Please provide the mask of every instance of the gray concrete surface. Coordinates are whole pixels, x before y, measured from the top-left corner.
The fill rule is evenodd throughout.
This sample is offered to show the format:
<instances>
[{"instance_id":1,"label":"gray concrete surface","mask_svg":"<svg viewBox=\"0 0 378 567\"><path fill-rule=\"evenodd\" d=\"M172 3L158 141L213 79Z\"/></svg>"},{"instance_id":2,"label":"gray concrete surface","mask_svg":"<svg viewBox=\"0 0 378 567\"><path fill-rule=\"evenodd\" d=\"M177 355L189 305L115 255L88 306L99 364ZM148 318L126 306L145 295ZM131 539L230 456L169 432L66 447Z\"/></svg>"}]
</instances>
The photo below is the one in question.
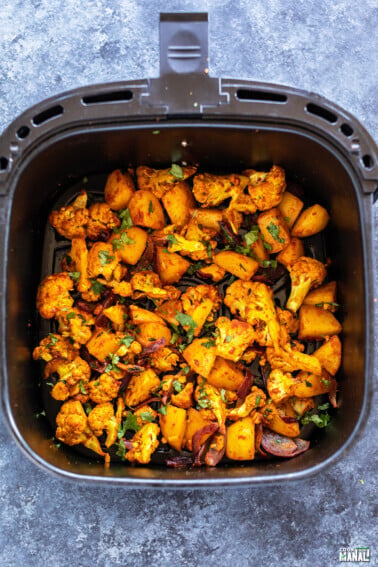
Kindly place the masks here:
<instances>
[{"instance_id":1,"label":"gray concrete surface","mask_svg":"<svg viewBox=\"0 0 378 567\"><path fill-rule=\"evenodd\" d=\"M161 566L194 566L209 565L242 567L254 565L328 566L338 564L338 549L343 546L371 546L372 564L377 564L377 533L376 462L377 416L373 410L363 437L340 463L318 476L306 481L274 487L247 488L192 491L103 489L78 486L52 478L34 466L21 454L2 423L0 430L0 566L63 567ZM377 137L377 4L375 0L356 2L352 0L263 0L232 2L225 0L181 1L92 0L4 0L0 9L0 131L30 105L61 91L90 83L156 76L158 72L158 11L209 11L210 72L214 76L243 77L291 85L317 92L335 101L352 113ZM376 209L374 215L376 246L378 218Z\"/></svg>"}]
</instances>

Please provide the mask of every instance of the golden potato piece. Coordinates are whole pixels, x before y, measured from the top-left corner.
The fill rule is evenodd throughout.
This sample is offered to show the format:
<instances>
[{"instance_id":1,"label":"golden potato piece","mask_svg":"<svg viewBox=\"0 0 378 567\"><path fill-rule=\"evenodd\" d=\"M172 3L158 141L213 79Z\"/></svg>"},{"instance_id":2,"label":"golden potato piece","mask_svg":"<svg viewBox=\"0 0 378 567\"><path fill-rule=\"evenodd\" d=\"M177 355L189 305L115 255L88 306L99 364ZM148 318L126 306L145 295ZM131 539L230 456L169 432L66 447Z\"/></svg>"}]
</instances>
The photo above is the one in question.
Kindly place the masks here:
<instances>
[{"instance_id":1,"label":"golden potato piece","mask_svg":"<svg viewBox=\"0 0 378 567\"><path fill-rule=\"evenodd\" d=\"M337 334L341 332L342 328L340 323L331 312L312 305L302 305L302 306L299 312L299 331L298 336L299 340L318 339Z\"/></svg>"},{"instance_id":2,"label":"golden potato piece","mask_svg":"<svg viewBox=\"0 0 378 567\"><path fill-rule=\"evenodd\" d=\"M214 282L216 283L223 279L226 273L226 270L215 264L211 264L201 268L197 273L200 277L202 277L206 279L210 279Z\"/></svg>"},{"instance_id":3,"label":"golden potato piece","mask_svg":"<svg viewBox=\"0 0 378 567\"><path fill-rule=\"evenodd\" d=\"M192 440L195 433L196 433L208 424L212 422L211 418L202 411L199 411L190 406L187 412L187 417L186 428L184 438L186 448L190 451L192 451Z\"/></svg>"},{"instance_id":4,"label":"golden potato piece","mask_svg":"<svg viewBox=\"0 0 378 567\"><path fill-rule=\"evenodd\" d=\"M137 305L130 305L129 310L130 315L130 319L133 324L137 325L145 323L153 323L164 324L164 320L161 316L156 313L140 307Z\"/></svg>"},{"instance_id":5,"label":"golden potato piece","mask_svg":"<svg viewBox=\"0 0 378 567\"><path fill-rule=\"evenodd\" d=\"M341 365L342 347L341 342L338 336L334 335L328 340L323 343L313 354L320 362L322 367L327 371L330 375L335 376Z\"/></svg>"},{"instance_id":6,"label":"golden potato piece","mask_svg":"<svg viewBox=\"0 0 378 567\"><path fill-rule=\"evenodd\" d=\"M135 406L145 401L160 388L160 380L156 373L152 369L148 369L138 374L134 374L129 383L124 394L124 400L127 406Z\"/></svg>"},{"instance_id":7,"label":"golden potato piece","mask_svg":"<svg viewBox=\"0 0 378 567\"><path fill-rule=\"evenodd\" d=\"M337 310L338 306L336 302L337 300L337 285L335 281L333 281L328 283L309 292L306 296L303 303L310 305L314 305L333 312Z\"/></svg>"},{"instance_id":8,"label":"golden potato piece","mask_svg":"<svg viewBox=\"0 0 378 567\"><path fill-rule=\"evenodd\" d=\"M272 208L259 215L257 222L261 233L264 240L270 247L269 251L273 253L279 252L285 248L290 243L290 233L287 225L278 208Z\"/></svg>"},{"instance_id":9,"label":"golden potato piece","mask_svg":"<svg viewBox=\"0 0 378 567\"><path fill-rule=\"evenodd\" d=\"M282 216L291 230L302 209L304 204L303 201L293 194L287 191L285 191L282 196L282 199L278 206Z\"/></svg>"},{"instance_id":10,"label":"golden potato piece","mask_svg":"<svg viewBox=\"0 0 378 567\"><path fill-rule=\"evenodd\" d=\"M181 278L190 266L191 263L178 254L169 252L166 248L156 247L156 254L155 258L156 264L156 269L163 284L172 284L180 281Z\"/></svg>"},{"instance_id":11,"label":"golden potato piece","mask_svg":"<svg viewBox=\"0 0 378 567\"><path fill-rule=\"evenodd\" d=\"M180 452L183 446L186 427L186 410L169 404L165 409L166 411L165 415L159 415L159 420L162 434L170 446Z\"/></svg>"},{"instance_id":12,"label":"golden potato piece","mask_svg":"<svg viewBox=\"0 0 378 567\"><path fill-rule=\"evenodd\" d=\"M90 354L99 360L99 361L104 362L108 356L116 353L120 346L119 339L114 332L109 331L99 328L97 328L90 339L87 343L86 346Z\"/></svg>"},{"instance_id":13,"label":"golden potato piece","mask_svg":"<svg viewBox=\"0 0 378 567\"><path fill-rule=\"evenodd\" d=\"M138 190L132 197L129 203L129 212L134 225L136 225L156 229L161 229L165 226L165 222L163 209L158 199L152 192L144 190Z\"/></svg>"},{"instance_id":14,"label":"golden potato piece","mask_svg":"<svg viewBox=\"0 0 378 567\"><path fill-rule=\"evenodd\" d=\"M288 244L276 257L277 261L287 267L292 264L298 259L304 255L304 247L302 242L299 238L293 237Z\"/></svg>"},{"instance_id":15,"label":"golden potato piece","mask_svg":"<svg viewBox=\"0 0 378 567\"><path fill-rule=\"evenodd\" d=\"M142 228L135 226L122 230L118 232L114 232L109 241L112 245L113 251L120 261L133 265L136 265L140 259L145 249L148 236L146 232Z\"/></svg>"},{"instance_id":16,"label":"golden potato piece","mask_svg":"<svg viewBox=\"0 0 378 567\"><path fill-rule=\"evenodd\" d=\"M228 427L227 428L227 434L226 455L229 459L236 460L250 460L254 459L255 453L255 421L250 417L245 417L235 422Z\"/></svg>"},{"instance_id":17,"label":"golden potato piece","mask_svg":"<svg viewBox=\"0 0 378 567\"><path fill-rule=\"evenodd\" d=\"M135 191L135 187L131 175L127 172L122 172L119 168L110 174L107 179L104 192L105 200L111 209L118 211L119 210L127 208L129 202Z\"/></svg>"},{"instance_id":18,"label":"golden potato piece","mask_svg":"<svg viewBox=\"0 0 378 567\"><path fill-rule=\"evenodd\" d=\"M193 370L200 375L207 378L214 364L216 356L216 350L214 346L205 346L212 343L211 337L205 337L200 339L194 339L190 345L183 351L183 356L191 368Z\"/></svg>"},{"instance_id":19,"label":"golden potato piece","mask_svg":"<svg viewBox=\"0 0 378 567\"><path fill-rule=\"evenodd\" d=\"M221 389L222 388L226 390L236 391L244 380L244 375L243 373L234 362L225 359L221 357L217 357L210 373L207 379L209 383Z\"/></svg>"},{"instance_id":20,"label":"golden potato piece","mask_svg":"<svg viewBox=\"0 0 378 567\"><path fill-rule=\"evenodd\" d=\"M110 243L102 242L95 242L91 248L88 255L88 273L91 278L95 278L102 275L107 281L111 280L114 272L118 265L118 260Z\"/></svg>"},{"instance_id":21,"label":"golden potato piece","mask_svg":"<svg viewBox=\"0 0 378 567\"><path fill-rule=\"evenodd\" d=\"M297 220L292 230L292 236L300 237L301 238L311 236L323 230L328 224L330 218L326 209L318 204L316 204L303 211Z\"/></svg>"},{"instance_id":22,"label":"golden potato piece","mask_svg":"<svg viewBox=\"0 0 378 567\"><path fill-rule=\"evenodd\" d=\"M299 422L292 422L288 423L283 420L277 408L273 402L269 399L262 411L263 419L263 424L270 429L284 436L291 437L299 437Z\"/></svg>"},{"instance_id":23,"label":"golden potato piece","mask_svg":"<svg viewBox=\"0 0 378 567\"><path fill-rule=\"evenodd\" d=\"M237 252L229 251L223 251L213 256L213 260L216 265L224 269L244 281L250 280L251 278L259 268L259 263L255 260Z\"/></svg>"},{"instance_id":24,"label":"golden potato piece","mask_svg":"<svg viewBox=\"0 0 378 567\"><path fill-rule=\"evenodd\" d=\"M292 390L292 395L302 398L307 398L327 393L329 390L330 384L329 380L325 378L320 375L317 375L303 371L300 371L296 377L296 384L293 385Z\"/></svg>"},{"instance_id":25,"label":"golden potato piece","mask_svg":"<svg viewBox=\"0 0 378 567\"><path fill-rule=\"evenodd\" d=\"M177 183L162 196L162 202L172 223L179 227L184 226L189 220L192 214L191 210L195 208L195 201L191 190L189 186L186 182Z\"/></svg>"},{"instance_id":26,"label":"golden potato piece","mask_svg":"<svg viewBox=\"0 0 378 567\"><path fill-rule=\"evenodd\" d=\"M172 335L170 329L163 323L150 322L146 323L139 324L136 330L136 337L138 342L144 347L148 347L152 343L160 339L164 338L166 342L164 343L169 346Z\"/></svg>"}]
</instances>

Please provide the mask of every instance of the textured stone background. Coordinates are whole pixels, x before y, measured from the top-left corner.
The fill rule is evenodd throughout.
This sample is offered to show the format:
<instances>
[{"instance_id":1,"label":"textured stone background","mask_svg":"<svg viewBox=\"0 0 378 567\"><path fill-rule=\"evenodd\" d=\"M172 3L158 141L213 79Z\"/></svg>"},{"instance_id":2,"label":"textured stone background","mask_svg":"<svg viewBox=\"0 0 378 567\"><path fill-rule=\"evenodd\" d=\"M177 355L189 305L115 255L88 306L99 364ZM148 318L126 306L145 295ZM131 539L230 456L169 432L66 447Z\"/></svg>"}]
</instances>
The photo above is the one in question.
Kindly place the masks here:
<instances>
[{"instance_id":1,"label":"textured stone background","mask_svg":"<svg viewBox=\"0 0 378 567\"><path fill-rule=\"evenodd\" d=\"M371 546L373 563L377 560L376 454L372 450L377 438L377 419L374 411L364 435L341 463L311 480L274 487L223 489L207 491L133 490L87 488L52 478L32 465L18 450L4 426L0 427L0 565L6 567L33 566L85 566L152 565L197 566L212 563L220 566L275 565L286 564L296 567L307 565L322 566L338 564L338 547L343 546ZM366 0L360 3L353 0L263 0L232 2L225 0L181 1L92 0L4 0L0 10L0 130L4 129L19 113L40 100L64 90L90 83L156 76L158 72L158 11L209 11L210 69L213 76L243 77L291 85L317 92L337 102L356 116L377 138L377 5L375 0Z\"/></svg>"}]
</instances>

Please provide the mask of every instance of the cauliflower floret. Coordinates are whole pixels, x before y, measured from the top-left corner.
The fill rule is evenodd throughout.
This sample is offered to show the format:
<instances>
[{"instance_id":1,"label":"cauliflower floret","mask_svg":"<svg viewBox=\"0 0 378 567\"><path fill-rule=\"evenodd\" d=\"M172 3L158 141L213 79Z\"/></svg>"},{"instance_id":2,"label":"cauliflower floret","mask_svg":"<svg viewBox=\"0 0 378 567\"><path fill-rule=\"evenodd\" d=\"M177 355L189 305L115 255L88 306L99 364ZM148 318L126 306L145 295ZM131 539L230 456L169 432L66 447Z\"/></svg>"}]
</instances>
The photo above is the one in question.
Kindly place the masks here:
<instances>
[{"instance_id":1,"label":"cauliflower floret","mask_svg":"<svg viewBox=\"0 0 378 567\"><path fill-rule=\"evenodd\" d=\"M159 426L155 423L147 423L136 433L132 439L133 448L126 453L126 459L132 462L138 462L142 464L148 464L154 451L156 450L159 444L158 436L160 432Z\"/></svg>"},{"instance_id":2,"label":"cauliflower floret","mask_svg":"<svg viewBox=\"0 0 378 567\"><path fill-rule=\"evenodd\" d=\"M105 315L113 324L113 326L116 331L124 331L125 323L127 318L127 314L125 306L120 304L118 304L104 309L101 314Z\"/></svg>"},{"instance_id":3,"label":"cauliflower floret","mask_svg":"<svg viewBox=\"0 0 378 567\"><path fill-rule=\"evenodd\" d=\"M92 240L97 240L102 234L106 234L120 226L121 222L119 218L111 209L107 203L94 203L88 210L89 215L87 227L87 236Z\"/></svg>"},{"instance_id":4,"label":"cauliflower floret","mask_svg":"<svg viewBox=\"0 0 378 567\"><path fill-rule=\"evenodd\" d=\"M226 409L225 403L223 402L221 394L218 388L208 383L203 379L202 383L199 383L195 390L195 398L199 407L203 409L210 409L214 414L219 425L219 429L220 433L225 433Z\"/></svg>"},{"instance_id":5,"label":"cauliflower floret","mask_svg":"<svg viewBox=\"0 0 378 567\"><path fill-rule=\"evenodd\" d=\"M122 297L132 297L133 289L130 282L122 281L114 281L116 280L108 281L101 279L103 278L98 278L98 282L112 289L114 293Z\"/></svg>"},{"instance_id":6,"label":"cauliflower floret","mask_svg":"<svg viewBox=\"0 0 378 567\"><path fill-rule=\"evenodd\" d=\"M106 456L102 450L98 440L89 427L88 420L82 405L79 401L69 400L63 404L56 418L57 427L56 434L56 438L70 446L80 444L102 456Z\"/></svg>"},{"instance_id":7,"label":"cauliflower floret","mask_svg":"<svg viewBox=\"0 0 378 567\"><path fill-rule=\"evenodd\" d=\"M145 401L160 388L160 380L156 373L152 369L148 369L138 374L133 374L124 394L125 403L130 407L135 406Z\"/></svg>"},{"instance_id":8,"label":"cauliflower floret","mask_svg":"<svg viewBox=\"0 0 378 567\"><path fill-rule=\"evenodd\" d=\"M89 394L89 398L93 401L98 404L109 402L117 397L121 382L109 374L103 373L95 380L89 381L87 389Z\"/></svg>"},{"instance_id":9,"label":"cauliflower floret","mask_svg":"<svg viewBox=\"0 0 378 567\"><path fill-rule=\"evenodd\" d=\"M237 420L248 416L254 411L260 407L264 407L266 400L266 396L264 392L256 386L252 386L251 393L247 395L243 403L239 406L227 411L227 417L231 420Z\"/></svg>"},{"instance_id":10,"label":"cauliflower floret","mask_svg":"<svg viewBox=\"0 0 378 567\"><path fill-rule=\"evenodd\" d=\"M60 358L68 360L72 360L78 355L78 349L66 338L59 334L49 333L49 336L45 337L40 343L39 346L34 349L33 354L34 361L35 360L41 359L48 362L56 358Z\"/></svg>"},{"instance_id":11,"label":"cauliflower floret","mask_svg":"<svg viewBox=\"0 0 378 567\"><path fill-rule=\"evenodd\" d=\"M71 205L52 212L49 217L50 224L66 239L79 238L85 238L86 234L86 227L89 214L86 208L87 200L87 194L83 190Z\"/></svg>"},{"instance_id":12,"label":"cauliflower floret","mask_svg":"<svg viewBox=\"0 0 378 567\"><path fill-rule=\"evenodd\" d=\"M88 277L88 252L86 244L85 238L73 238L72 240L70 253L69 255L72 261L73 265L72 271L76 271L80 274L78 279L77 288L80 293L87 292L90 290L91 284Z\"/></svg>"},{"instance_id":13,"label":"cauliflower floret","mask_svg":"<svg viewBox=\"0 0 378 567\"><path fill-rule=\"evenodd\" d=\"M137 293L137 297L141 297L146 296L150 298L166 300L169 299L177 299L180 295L180 291L173 286L166 286L162 287L162 283L158 275L152 271L142 271L144 272L139 272L133 275L130 281L133 290ZM142 292L141 294L137 292Z\"/></svg>"},{"instance_id":14,"label":"cauliflower floret","mask_svg":"<svg viewBox=\"0 0 378 567\"><path fill-rule=\"evenodd\" d=\"M248 181L248 178L244 176L235 174L225 175L216 175L205 173L203 174L195 175L193 182L193 193L197 201L204 207L217 206L225 200L231 198L237 198L247 185Z\"/></svg>"},{"instance_id":15,"label":"cauliflower floret","mask_svg":"<svg viewBox=\"0 0 378 567\"><path fill-rule=\"evenodd\" d=\"M59 375L59 380L52 389L51 394L54 399L63 401L70 397L86 392L85 386L88 382L91 374L91 370L87 362L78 356L74 360L69 361L62 359L55 359L47 363L44 371L44 375L46 379L55 372Z\"/></svg>"},{"instance_id":16,"label":"cauliflower floret","mask_svg":"<svg viewBox=\"0 0 378 567\"><path fill-rule=\"evenodd\" d=\"M274 165L269 172L258 172L254 170L248 170L242 173L249 176L248 191L255 205L258 210L267 210L276 206L281 202L283 194L286 188L285 173L281 167Z\"/></svg>"},{"instance_id":17,"label":"cauliflower floret","mask_svg":"<svg viewBox=\"0 0 378 567\"><path fill-rule=\"evenodd\" d=\"M146 190L151 192L159 199L176 184L185 180L194 174L197 168L194 166L180 167L178 171L180 175L176 176L171 173L172 168L162 169L154 169L144 166L139 166L136 171L139 190Z\"/></svg>"},{"instance_id":18,"label":"cauliflower floret","mask_svg":"<svg viewBox=\"0 0 378 567\"><path fill-rule=\"evenodd\" d=\"M90 326L94 325L95 321L92 315L73 306L69 311L62 312L57 318L59 323L59 329L62 335L71 337L76 343L84 344L88 342L92 335L92 332Z\"/></svg>"},{"instance_id":19,"label":"cauliflower floret","mask_svg":"<svg viewBox=\"0 0 378 567\"><path fill-rule=\"evenodd\" d=\"M319 361L315 356L306 354L296 349L298 348L292 348L290 342L283 346L277 349L269 348L266 349L266 353L267 359L272 368L278 368L285 372L292 372L298 370L303 370L317 375L321 375L322 371L321 365Z\"/></svg>"},{"instance_id":20,"label":"cauliflower floret","mask_svg":"<svg viewBox=\"0 0 378 567\"><path fill-rule=\"evenodd\" d=\"M219 317L216 322L215 325L218 331L215 344L218 355L228 360L231 360L235 362L239 360L246 349L253 341L255 337L254 331L251 325L249 324L235 319L231 320L226 317Z\"/></svg>"},{"instance_id":21,"label":"cauliflower floret","mask_svg":"<svg viewBox=\"0 0 378 567\"><path fill-rule=\"evenodd\" d=\"M278 317L279 322L281 326L285 328L285 334L286 340L283 341L285 343L289 341L288 335L297 333L299 326L299 321L291 311L285 310L278 307L276 309ZM282 338L281 341L282 342Z\"/></svg>"},{"instance_id":22,"label":"cauliflower floret","mask_svg":"<svg viewBox=\"0 0 378 567\"><path fill-rule=\"evenodd\" d=\"M114 409L112 403L107 402L96 405L91 411L88 416L88 422L91 429L97 437L102 436L104 429L107 433L105 445L108 448L116 442L117 438L118 428L122 420L122 413L125 407L124 403L122 398L117 398L117 407L116 414L114 414Z\"/></svg>"},{"instance_id":23,"label":"cauliflower floret","mask_svg":"<svg viewBox=\"0 0 378 567\"><path fill-rule=\"evenodd\" d=\"M147 404L140 407L136 410L135 409L134 414L137 418L138 425L141 427L145 424L153 421L157 418L158 414L156 410L153 409L148 405Z\"/></svg>"},{"instance_id":24,"label":"cauliflower floret","mask_svg":"<svg viewBox=\"0 0 378 567\"><path fill-rule=\"evenodd\" d=\"M280 369L275 368L271 371L268 378L267 383L267 387L268 393L271 398L275 404L278 404L292 395L292 387L299 381L292 377L292 373L286 372L285 373Z\"/></svg>"},{"instance_id":25,"label":"cauliflower floret","mask_svg":"<svg viewBox=\"0 0 378 567\"><path fill-rule=\"evenodd\" d=\"M93 245L88 254L88 270L90 278L95 278L98 276L103 276L107 282L112 279L115 271L116 271L119 265L119 261L117 257L113 252L112 246L110 243L100 242L93 243Z\"/></svg>"},{"instance_id":26,"label":"cauliflower floret","mask_svg":"<svg viewBox=\"0 0 378 567\"><path fill-rule=\"evenodd\" d=\"M188 287L185 293L182 294L181 299L184 311L186 314L191 316L193 320L197 325L194 330L194 336L198 336L202 330L204 324L210 316L212 312L216 312L219 308L222 299L219 293L215 287L210 285L199 285L196 287Z\"/></svg>"},{"instance_id":27,"label":"cauliflower floret","mask_svg":"<svg viewBox=\"0 0 378 567\"><path fill-rule=\"evenodd\" d=\"M224 302L230 309L233 314L238 313L242 319L248 322L253 327L255 334L255 340L262 346L274 346L275 350L279 347L280 339L280 327L273 298L273 292L268 286L263 283L237 280L228 287Z\"/></svg>"},{"instance_id":28,"label":"cauliflower floret","mask_svg":"<svg viewBox=\"0 0 378 567\"><path fill-rule=\"evenodd\" d=\"M164 347L154 352L150 355L150 359L151 365L157 373L163 372L167 372L171 371L175 367L179 360L179 355L174 352L168 347Z\"/></svg>"},{"instance_id":29,"label":"cauliflower floret","mask_svg":"<svg viewBox=\"0 0 378 567\"><path fill-rule=\"evenodd\" d=\"M36 305L42 317L46 319L50 319L56 316L62 312L71 308L74 302L74 301L69 292L74 289L73 283L68 273L62 272L63 273L49 275L41 282L38 288Z\"/></svg>"},{"instance_id":30,"label":"cauliflower floret","mask_svg":"<svg viewBox=\"0 0 378 567\"><path fill-rule=\"evenodd\" d=\"M300 307L310 289L321 285L326 276L326 269L322 263L312 258L303 256L299 258L292 264L288 266L291 280L291 290L290 295L287 301L286 308L295 313Z\"/></svg>"},{"instance_id":31,"label":"cauliflower floret","mask_svg":"<svg viewBox=\"0 0 378 567\"><path fill-rule=\"evenodd\" d=\"M187 409L192 406L193 403L192 398L194 389L194 385L191 381L185 384L185 378L181 377L174 381L173 385L174 391L178 393L176 393L171 395L171 403L177 407L184 408L182 409ZM181 384L178 387L177 384ZM183 379L184 383L181 382ZM179 392L181 386L182 388Z\"/></svg>"}]
</instances>

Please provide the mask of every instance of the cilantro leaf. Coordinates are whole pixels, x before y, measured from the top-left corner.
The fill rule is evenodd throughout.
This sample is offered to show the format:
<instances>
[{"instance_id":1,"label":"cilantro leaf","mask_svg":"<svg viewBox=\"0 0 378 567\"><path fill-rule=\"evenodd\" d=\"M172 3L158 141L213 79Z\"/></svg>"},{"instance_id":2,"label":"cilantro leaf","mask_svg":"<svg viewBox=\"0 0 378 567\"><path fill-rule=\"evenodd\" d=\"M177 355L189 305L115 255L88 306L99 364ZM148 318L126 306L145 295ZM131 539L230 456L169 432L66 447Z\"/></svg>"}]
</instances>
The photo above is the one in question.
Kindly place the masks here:
<instances>
[{"instance_id":1,"label":"cilantro leaf","mask_svg":"<svg viewBox=\"0 0 378 567\"><path fill-rule=\"evenodd\" d=\"M67 319L69 320L75 318L75 313L73 312L71 312L67 314Z\"/></svg>"},{"instance_id":2,"label":"cilantro leaf","mask_svg":"<svg viewBox=\"0 0 378 567\"><path fill-rule=\"evenodd\" d=\"M172 164L170 169L169 172L171 175L177 179L182 181L184 178L184 173L182 167L177 164Z\"/></svg>"},{"instance_id":3,"label":"cilantro leaf","mask_svg":"<svg viewBox=\"0 0 378 567\"><path fill-rule=\"evenodd\" d=\"M91 288L92 292L96 295L101 295L105 288L106 287L95 279L93 278L91 279L90 280L91 284Z\"/></svg>"},{"instance_id":4,"label":"cilantro leaf","mask_svg":"<svg viewBox=\"0 0 378 567\"><path fill-rule=\"evenodd\" d=\"M98 254L98 258L99 256L101 266L104 266L111 263L112 260L114 260L114 256L111 256L108 251L104 250L101 250Z\"/></svg>"},{"instance_id":5,"label":"cilantro leaf","mask_svg":"<svg viewBox=\"0 0 378 567\"><path fill-rule=\"evenodd\" d=\"M172 244L178 244L178 241L175 235L173 234L168 234L166 238L167 238L168 242Z\"/></svg>"},{"instance_id":6,"label":"cilantro leaf","mask_svg":"<svg viewBox=\"0 0 378 567\"><path fill-rule=\"evenodd\" d=\"M307 412L303 417L301 421L303 425L305 425L309 423L313 423L319 428L323 428L327 426L328 426L331 421L331 416L327 413L316 414L309 415Z\"/></svg>"},{"instance_id":7,"label":"cilantro leaf","mask_svg":"<svg viewBox=\"0 0 378 567\"><path fill-rule=\"evenodd\" d=\"M183 326L188 326L189 328L187 331L187 336L189 341L193 340L194 333L194 329L198 326L191 316L180 312L176 310L176 312L175 319Z\"/></svg>"},{"instance_id":8,"label":"cilantro leaf","mask_svg":"<svg viewBox=\"0 0 378 567\"><path fill-rule=\"evenodd\" d=\"M142 411L139 415L142 420L146 422L153 422L155 418L153 414L151 412L147 411L143 412Z\"/></svg>"},{"instance_id":9,"label":"cilantro leaf","mask_svg":"<svg viewBox=\"0 0 378 567\"><path fill-rule=\"evenodd\" d=\"M151 215L154 211L154 209L152 201L150 199L149 204L148 211Z\"/></svg>"},{"instance_id":10,"label":"cilantro leaf","mask_svg":"<svg viewBox=\"0 0 378 567\"><path fill-rule=\"evenodd\" d=\"M133 226L133 222L128 208L118 212L118 215L122 222L120 227L120 231L121 230L132 227Z\"/></svg>"},{"instance_id":11,"label":"cilantro leaf","mask_svg":"<svg viewBox=\"0 0 378 567\"><path fill-rule=\"evenodd\" d=\"M49 333L49 338L50 336L51 341L48 346L55 346L59 341L60 340L51 333Z\"/></svg>"},{"instance_id":12,"label":"cilantro leaf","mask_svg":"<svg viewBox=\"0 0 378 567\"><path fill-rule=\"evenodd\" d=\"M208 338L207 341L201 343L201 345L207 348L208 349L215 345L215 339L213 338Z\"/></svg>"},{"instance_id":13,"label":"cilantro leaf","mask_svg":"<svg viewBox=\"0 0 378 567\"><path fill-rule=\"evenodd\" d=\"M78 281L80 277L81 273L82 272L68 272L70 277L73 281Z\"/></svg>"},{"instance_id":14,"label":"cilantro leaf","mask_svg":"<svg viewBox=\"0 0 378 567\"><path fill-rule=\"evenodd\" d=\"M174 380L173 383L173 388L176 393L180 393L184 388L184 385L179 382L178 380Z\"/></svg>"},{"instance_id":15,"label":"cilantro leaf","mask_svg":"<svg viewBox=\"0 0 378 567\"><path fill-rule=\"evenodd\" d=\"M112 242L113 250L115 251L119 249L124 249L125 245L135 244L136 242L135 240L129 237L128 236L126 232L122 232L119 239L114 239Z\"/></svg>"},{"instance_id":16,"label":"cilantro leaf","mask_svg":"<svg viewBox=\"0 0 378 567\"><path fill-rule=\"evenodd\" d=\"M247 246L251 246L253 244L258 240L259 236L259 227L256 225L254 225L251 230L244 235L245 243L246 241Z\"/></svg>"},{"instance_id":17,"label":"cilantro leaf","mask_svg":"<svg viewBox=\"0 0 378 567\"><path fill-rule=\"evenodd\" d=\"M140 426L138 422L137 416L130 411L127 411L126 417L123 421L118 427L118 431L117 435L119 439L125 436L126 431L132 431L136 432L140 430Z\"/></svg>"},{"instance_id":18,"label":"cilantro leaf","mask_svg":"<svg viewBox=\"0 0 378 567\"><path fill-rule=\"evenodd\" d=\"M222 401L225 403L227 403L228 399L228 394L226 390L222 388L220 392Z\"/></svg>"},{"instance_id":19,"label":"cilantro leaf","mask_svg":"<svg viewBox=\"0 0 378 567\"><path fill-rule=\"evenodd\" d=\"M133 336L129 335L124 336L119 342L120 345L124 345L127 347L129 347L134 341L135 340Z\"/></svg>"},{"instance_id":20,"label":"cilantro leaf","mask_svg":"<svg viewBox=\"0 0 378 567\"><path fill-rule=\"evenodd\" d=\"M120 457L121 457L122 460L125 460L127 451L125 443L123 439L121 438L117 445L118 449L117 447L116 455Z\"/></svg>"},{"instance_id":21,"label":"cilantro leaf","mask_svg":"<svg viewBox=\"0 0 378 567\"><path fill-rule=\"evenodd\" d=\"M271 267L273 268L277 268L277 260L273 260L275 259L271 260L263 260L261 264L263 266L261 267L267 268Z\"/></svg>"},{"instance_id":22,"label":"cilantro leaf","mask_svg":"<svg viewBox=\"0 0 378 567\"><path fill-rule=\"evenodd\" d=\"M280 228L272 222L267 226L267 229L274 239L280 243L284 243L285 242L284 239L279 236Z\"/></svg>"}]
</instances>

